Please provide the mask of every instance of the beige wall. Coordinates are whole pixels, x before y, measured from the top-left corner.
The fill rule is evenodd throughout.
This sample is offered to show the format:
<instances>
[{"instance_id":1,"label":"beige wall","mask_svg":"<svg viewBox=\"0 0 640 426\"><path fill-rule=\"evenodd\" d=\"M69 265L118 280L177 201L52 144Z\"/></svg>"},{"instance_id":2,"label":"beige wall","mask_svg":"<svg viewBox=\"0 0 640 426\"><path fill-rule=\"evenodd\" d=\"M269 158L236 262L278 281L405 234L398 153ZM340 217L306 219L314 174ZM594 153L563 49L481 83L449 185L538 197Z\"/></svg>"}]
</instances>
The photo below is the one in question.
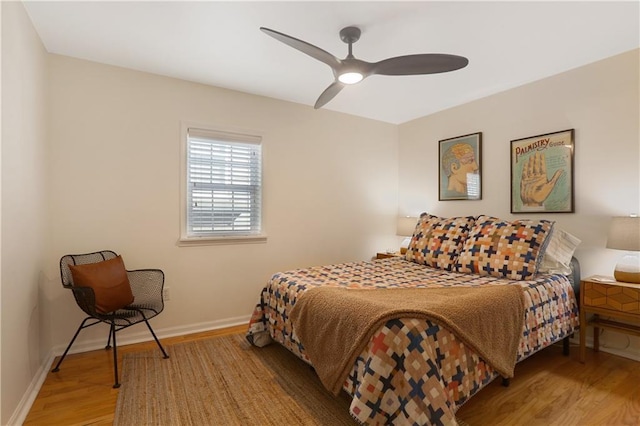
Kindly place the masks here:
<instances>
[{"instance_id":1,"label":"beige wall","mask_svg":"<svg viewBox=\"0 0 640 426\"><path fill-rule=\"evenodd\" d=\"M55 55L50 56L51 112L50 149L52 205L52 246L46 274L50 278L48 302L52 306L53 342L57 346L65 345L81 317L69 293L60 287L57 263L61 255L110 248L122 254L128 269L155 267L164 269L171 298L162 314L153 321L160 336L247 321L269 276L280 270L318 264L368 259L376 252L396 244L395 223L397 208L397 126L251 95ZM182 120L256 132L263 135L264 222L268 239L266 243L193 247L177 247L179 234L180 132ZM106 330L86 330L79 336L78 349L85 343L103 346ZM148 337L147 329L133 327L130 336Z\"/></svg>"},{"instance_id":2,"label":"beige wall","mask_svg":"<svg viewBox=\"0 0 640 426\"><path fill-rule=\"evenodd\" d=\"M1 393L0 424L6 424L38 373L45 355L52 345L46 329L40 323L40 318L46 315L46 303L41 300L40 284L42 280L42 267L48 242L49 216L47 205L46 185L48 170L46 159L46 116L47 112L46 83L46 53L20 2L2 2L2 126L1 189L2 193L1 226L1 331Z\"/></svg>"},{"instance_id":3,"label":"beige wall","mask_svg":"<svg viewBox=\"0 0 640 426\"><path fill-rule=\"evenodd\" d=\"M611 275L617 260L623 252L605 249L607 230L611 216L640 214L639 49L614 57L404 124L400 126L400 171L399 212L411 215L426 211L443 216L489 214L506 219L529 217L555 220L559 226L583 240L575 255L581 262L583 276L598 274ZM563 130L575 128L575 214L510 215L510 140ZM482 201L438 201L438 140L476 132L483 132ZM605 331L604 342L614 349L624 349L628 342L626 337ZM640 360L640 339L636 339L630 350L633 356Z\"/></svg>"}]
</instances>

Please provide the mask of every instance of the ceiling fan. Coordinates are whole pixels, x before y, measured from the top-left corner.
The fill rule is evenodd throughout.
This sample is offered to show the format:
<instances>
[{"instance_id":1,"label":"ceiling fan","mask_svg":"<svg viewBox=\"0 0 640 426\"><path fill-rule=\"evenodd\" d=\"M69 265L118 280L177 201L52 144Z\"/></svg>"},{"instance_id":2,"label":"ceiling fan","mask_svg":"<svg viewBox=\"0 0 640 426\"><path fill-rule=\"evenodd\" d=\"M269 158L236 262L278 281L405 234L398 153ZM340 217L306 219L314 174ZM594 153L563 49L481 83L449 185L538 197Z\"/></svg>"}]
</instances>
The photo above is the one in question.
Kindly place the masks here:
<instances>
[{"instance_id":1,"label":"ceiling fan","mask_svg":"<svg viewBox=\"0 0 640 426\"><path fill-rule=\"evenodd\" d=\"M335 97L346 85L357 83L371 75L416 75L448 72L463 68L469 63L468 59L457 55L441 54L418 54L394 57L373 63L357 59L352 55L352 44L359 40L361 33L360 29L353 26L342 28L339 34L342 41L348 44L348 56L344 59L339 59L322 49L306 42L274 30L264 27L260 28L264 33L330 66L335 77L335 81L325 89L316 102L313 108L318 109Z\"/></svg>"}]
</instances>

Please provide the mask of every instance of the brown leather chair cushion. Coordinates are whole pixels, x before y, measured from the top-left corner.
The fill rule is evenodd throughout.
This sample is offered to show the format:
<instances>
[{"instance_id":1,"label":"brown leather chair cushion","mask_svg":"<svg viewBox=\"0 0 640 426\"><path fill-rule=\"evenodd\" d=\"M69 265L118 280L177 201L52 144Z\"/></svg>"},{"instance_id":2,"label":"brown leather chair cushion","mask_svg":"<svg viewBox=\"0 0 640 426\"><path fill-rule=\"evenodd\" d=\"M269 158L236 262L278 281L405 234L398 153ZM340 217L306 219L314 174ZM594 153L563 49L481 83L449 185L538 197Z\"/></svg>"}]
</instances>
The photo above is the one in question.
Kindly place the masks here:
<instances>
[{"instance_id":1,"label":"brown leather chair cushion","mask_svg":"<svg viewBox=\"0 0 640 426\"><path fill-rule=\"evenodd\" d=\"M94 290L96 302L96 308L99 312L108 313L116 310L133 303L134 299L123 260L120 255L115 258L95 263L80 265L69 265L73 280L75 286L91 287Z\"/></svg>"}]
</instances>

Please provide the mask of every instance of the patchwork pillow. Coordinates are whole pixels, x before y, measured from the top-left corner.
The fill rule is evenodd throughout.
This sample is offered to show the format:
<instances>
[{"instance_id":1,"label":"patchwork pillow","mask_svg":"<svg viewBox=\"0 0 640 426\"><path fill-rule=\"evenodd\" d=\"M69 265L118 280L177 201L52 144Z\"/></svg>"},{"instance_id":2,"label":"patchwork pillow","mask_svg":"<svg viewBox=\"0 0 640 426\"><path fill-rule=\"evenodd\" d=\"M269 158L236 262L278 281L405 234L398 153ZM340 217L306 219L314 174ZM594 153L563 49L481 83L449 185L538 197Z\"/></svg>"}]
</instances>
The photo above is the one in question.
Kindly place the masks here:
<instances>
[{"instance_id":1,"label":"patchwork pillow","mask_svg":"<svg viewBox=\"0 0 640 426\"><path fill-rule=\"evenodd\" d=\"M516 280L528 280L536 274L549 236L552 231L554 222L545 220L518 220L510 222L488 216L479 216L470 232L456 263L455 270L462 273L472 273Z\"/></svg>"},{"instance_id":2,"label":"patchwork pillow","mask_svg":"<svg viewBox=\"0 0 640 426\"><path fill-rule=\"evenodd\" d=\"M97 311L103 313L109 313L133 303L134 299L123 260L120 255L115 258L95 263L79 265L68 265L72 275L74 286L91 287L94 291Z\"/></svg>"},{"instance_id":3,"label":"patchwork pillow","mask_svg":"<svg viewBox=\"0 0 640 426\"><path fill-rule=\"evenodd\" d=\"M462 217L442 218L424 213L420 217L407 251L405 255L406 260L436 268L451 271L456 263L459 254L475 220L474 216Z\"/></svg>"}]
</instances>

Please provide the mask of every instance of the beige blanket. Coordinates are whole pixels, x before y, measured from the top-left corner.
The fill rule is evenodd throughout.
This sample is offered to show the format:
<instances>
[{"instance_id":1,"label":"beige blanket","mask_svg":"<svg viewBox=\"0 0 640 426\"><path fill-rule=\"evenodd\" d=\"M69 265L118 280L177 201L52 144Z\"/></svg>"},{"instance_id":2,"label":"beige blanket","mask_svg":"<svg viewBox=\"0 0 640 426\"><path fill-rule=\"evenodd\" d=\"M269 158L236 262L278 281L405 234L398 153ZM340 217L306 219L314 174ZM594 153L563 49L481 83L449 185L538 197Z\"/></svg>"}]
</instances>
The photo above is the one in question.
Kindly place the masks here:
<instances>
[{"instance_id":1,"label":"beige blanket","mask_svg":"<svg viewBox=\"0 0 640 426\"><path fill-rule=\"evenodd\" d=\"M470 287L387 289L350 289L334 287L315 287L305 292L296 302L290 314L293 330L304 347L306 353L325 387L337 396L355 361L369 342L374 333L389 320L403 318L428 319L451 331L463 342L472 348L503 377L512 377L516 361L518 346L524 326L524 292L520 285L500 285L495 286Z\"/></svg>"}]
</instances>

